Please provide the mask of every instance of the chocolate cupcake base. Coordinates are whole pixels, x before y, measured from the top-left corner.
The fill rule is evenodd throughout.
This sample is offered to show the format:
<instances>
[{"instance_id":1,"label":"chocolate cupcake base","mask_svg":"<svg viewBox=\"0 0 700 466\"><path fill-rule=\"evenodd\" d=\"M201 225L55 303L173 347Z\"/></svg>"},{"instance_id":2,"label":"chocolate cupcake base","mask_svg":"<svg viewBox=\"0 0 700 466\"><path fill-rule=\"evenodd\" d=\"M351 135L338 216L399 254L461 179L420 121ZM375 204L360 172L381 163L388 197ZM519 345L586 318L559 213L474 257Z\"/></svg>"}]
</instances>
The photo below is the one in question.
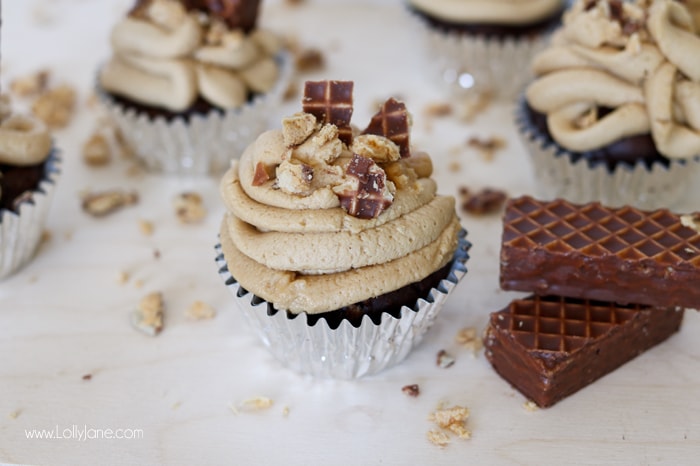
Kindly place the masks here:
<instances>
[{"instance_id":1,"label":"chocolate cupcake base","mask_svg":"<svg viewBox=\"0 0 700 466\"><path fill-rule=\"evenodd\" d=\"M374 374L403 360L422 339L425 333L433 323L445 300L466 272L466 263L471 244L466 240L466 233L463 229L459 235L459 244L452 261L446 269L441 269L421 283L408 286L425 293L410 306L395 306L397 294L391 298L391 293L368 301L356 307L351 307L314 316L304 313L293 315L283 311L277 311L272 304L248 292L231 276L220 246L216 247L219 272L248 322L275 357L285 365L299 372L321 377L351 379ZM388 309L381 310L375 305L386 298L391 302ZM360 313L363 307L373 307L364 314ZM427 291L421 288L427 284L431 285Z\"/></svg>"}]
</instances>

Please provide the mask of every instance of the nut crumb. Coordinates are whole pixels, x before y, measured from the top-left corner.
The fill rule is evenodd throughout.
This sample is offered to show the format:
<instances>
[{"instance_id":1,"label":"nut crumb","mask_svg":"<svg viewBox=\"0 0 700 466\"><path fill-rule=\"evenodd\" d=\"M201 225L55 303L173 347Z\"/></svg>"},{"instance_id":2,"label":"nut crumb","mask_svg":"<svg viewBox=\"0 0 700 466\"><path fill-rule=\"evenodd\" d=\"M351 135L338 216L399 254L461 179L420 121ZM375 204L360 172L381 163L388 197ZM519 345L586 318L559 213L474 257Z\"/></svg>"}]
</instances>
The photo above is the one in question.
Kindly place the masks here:
<instances>
[{"instance_id":1,"label":"nut crumb","mask_svg":"<svg viewBox=\"0 0 700 466\"><path fill-rule=\"evenodd\" d=\"M102 217L115 212L126 206L135 205L139 199L137 192L127 192L117 189L113 190L94 193L88 192L82 196L82 210L93 217Z\"/></svg>"},{"instance_id":2,"label":"nut crumb","mask_svg":"<svg viewBox=\"0 0 700 466\"><path fill-rule=\"evenodd\" d=\"M33 114L51 128L58 129L63 128L68 125L73 115L76 102L76 92L74 88L68 85L64 84L48 90L39 96L34 102L32 106L32 110Z\"/></svg>"},{"instance_id":3,"label":"nut crumb","mask_svg":"<svg viewBox=\"0 0 700 466\"><path fill-rule=\"evenodd\" d=\"M162 295L159 291L149 294L142 299L137 309L132 312L131 319L132 324L136 329L145 333L151 336L156 336L162 331L163 325L164 305Z\"/></svg>"},{"instance_id":4,"label":"nut crumb","mask_svg":"<svg viewBox=\"0 0 700 466\"><path fill-rule=\"evenodd\" d=\"M20 97L31 97L36 96L45 91L48 85L50 74L49 70L43 69L27 75L16 78L10 82L10 91Z\"/></svg>"},{"instance_id":5,"label":"nut crumb","mask_svg":"<svg viewBox=\"0 0 700 466\"><path fill-rule=\"evenodd\" d=\"M467 142L468 147L478 150L485 161L490 162L492 161L497 151L506 147L506 142L503 138L495 136L483 139L473 136Z\"/></svg>"},{"instance_id":6,"label":"nut crumb","mask_svg":"<svg viewBox=\"0 0 700 466\"><path fill-rule=\"evenodd\" d=\"M437 354L437 363L438 367L445 369L451 367L455 362L455 358L451 355L445 350L440 350Z\"/></svg>"},{"instance_id":7,"label":"nut crumb","mask_svg":"<svg viewBox=\"0 0 700 466\"><path fill-rule=\"evenodd\" d=\"M477 330L473 327L468 327L460 330L457 334L455 339L458 344L464 348L472 351L473 355L476 355L483 347L483 343L482 339L478 337Z\"/></svg>"},{"instance_id":8,"label":"nut crumb","mask_svg":"<svg viewBox=\"0 0 700 466\"><path fill-rule=\"evenodd\" d=\"M436 430L431 430L427 432L427 437L430 442L440 447L446 447L450 442L450 438L445 432Z\"/></svg>"},{"instance_id":9,"label":"nut crumb","mask_svg":"<svg viewBox=\"0 0 700 466\"><path fill-rule=\"evenodd\" d=\"M537 404L530 400L527 400L523 405L523 406L526 411L533 412L538 410L539 408L537 405Z\"/></svg>"},{"instance_id":10,"label":"nut crumb","mask_svg":"<svg viewBox=\"0 0 700 466\"><path fill-rule=\"evenodd\" d=\"M699 233L700 233L700 213L694 213L692 214L680 215L680 220L682 225L688 228L690 228Z\"/></svg>"},{"instance_id":11,"label":"nut crumb","mask_svg":"<svg viewBox=\"0 0 700 466\"><path fill-rule=\"evenodd\" d=\"M153 234L154 230L154 226L152 222L145 220L139 220L138 225L139 225L139 229L142 234L146 236L150 236Z\"/></svg>"},{"instance_id":12,"label":"nut crumb","mask_svg":"<svg viewBox=\"0 0 700 466\"><path fill-rule=\"evenodd\" d=\"M211 306L201 301L195 301L185 312L186 317L191 320L206 320L214 318L216 315L216 310Z\"/></svg>"},{"instance_id":13,"label":"nut crumb","mask_svg":"<svg viewBox=\"0 0 700 466\"><path fill-rule=\"evenodd\" d=\"M407 385L403 387L402 388L402 392L411 397L415 397L419 396L420 392L420 389L418 384L410 384L412 385Z\"/></svg>"},{"instance_id":14,"label":"nut crumb","mask_svg":"<svg viewBox=\"0 0 700 466\"><path fill-rule=\"evenodd\" d=\"M177 218L183 224L192 224L201 222L206 216L207 212L205 207L204 207L202 198L198 193L192 192L185 192L176 196L173 202Z\"/></svg>"},{"instance_id":15,"label":"nut crumb","mask_svg":"<svg viewBox=\"0 0 700 466\"><path fill-rule=\"evenodd\" d=\"M456 405L448 408L440 408L430 414L428 419L433 422L444 431L447 431L457 435L459 438L466 439L471 438L471 432L467 429L466 424L467 419L469 418L470 412L468 408Z\"/></svg>"},{"instance_id":16,"label":"nut crumb","mask_svg":"<svg viewBox=\"0 0 700 466\"><path fill-rule=\"evenodd\" d=\"M478 192L473 193L467 188L463 186L459 188L460 207L463 212L475 215L485 215L499 212L503 206L508 196L505 192L497 189L489 188L485 188Z\"/></svg>"},{"instance_id":17,"label":"nut crumb","mask_svg":"<svg viewBox=\"0 0 700 466\"><path fill-rule=\"evenodd\" d=\"M92 378L92 374L89 374L89 373L82 376L82 380L87 381L91 380Z\"/></svg>"}]
</instances>

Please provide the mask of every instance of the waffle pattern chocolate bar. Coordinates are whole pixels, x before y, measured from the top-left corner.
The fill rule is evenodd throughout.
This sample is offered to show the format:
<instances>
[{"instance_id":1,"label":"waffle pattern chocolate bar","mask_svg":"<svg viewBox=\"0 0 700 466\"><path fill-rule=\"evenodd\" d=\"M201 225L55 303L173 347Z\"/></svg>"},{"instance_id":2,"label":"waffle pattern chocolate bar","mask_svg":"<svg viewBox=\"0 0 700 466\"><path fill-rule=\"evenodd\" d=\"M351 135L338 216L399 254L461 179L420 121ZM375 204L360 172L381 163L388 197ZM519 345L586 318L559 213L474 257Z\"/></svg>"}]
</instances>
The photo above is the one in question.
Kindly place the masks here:
<instances>
[{"instance_id":1,"label":"waffle pattern chocolate bar","mask_svg":"<svg viewBox=\"0 0 700 466\"><path fill-rule=\"evenodd\" d=\"M362 134L372 134L386 137L396 144L399 148L401 157L406 157L410 156L410 117L404 103L391 98L383 104L381 108L372 118L368 127L364 130Z\"/></svg>"},{"instance_id":2,"label":"waffle pattern chocolate bar","mask_svg":"<svg viewBox=\"0 0 700 466\"><path fill-rule=\"evenodd\" d=\"M353 112L353 93L354 83L350 81L306 81L302 103L304 112L313 114L321 124L333 124L339 129L339 138L348 145L352 142L352 130L350 123Z\"/></svg>"},{"instance_id":3,"label":"waffle pattern chocolate bar","mask_svg":"<svg viewBox=\"0 0 700 466\"><path fill-rule=\"evenodd\" d=\"M608 208L598 203L575 205L564 200L538 201L528 196L509 200L506 208L502 241L500 272L501 287L506 290L530 291L540 295L555 295L622 303L635 303L658 307L700 308L700 233L694 229L684 225L680 217L666 210L647 212L630 207Z\"/></svg>"},{"instance_id":4,"label":"waffle pattern chocolate bar","mask_svg":"<svg viewBox=\"0 0 700 466\"><path fill-rule=\"evenodd\" d=\"M486 355L496 371L507 381L540 407L548 407L595 381L648 349L665 340L680 329L684 311L671 309L655 309L637 305L623 306L607 302L599 302L569 298L532 296L528 298L513 301L508 307L491 315L485 338Z\"/></svg>"}]
</instances>

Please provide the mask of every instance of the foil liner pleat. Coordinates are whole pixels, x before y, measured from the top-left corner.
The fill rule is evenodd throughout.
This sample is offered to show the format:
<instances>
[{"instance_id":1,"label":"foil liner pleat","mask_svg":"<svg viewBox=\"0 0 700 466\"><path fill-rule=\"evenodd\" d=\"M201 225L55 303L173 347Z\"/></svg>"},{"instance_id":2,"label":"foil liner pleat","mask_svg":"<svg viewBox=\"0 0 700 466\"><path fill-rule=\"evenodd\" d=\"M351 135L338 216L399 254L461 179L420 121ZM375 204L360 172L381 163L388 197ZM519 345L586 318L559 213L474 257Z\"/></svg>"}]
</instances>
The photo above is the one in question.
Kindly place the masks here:
<instances>
[{"instance_id":1,"label":"foil liner pleat","mask_svg":"<svg viewBox=\"0 0 700 466\"><path fill-rule=\"evenodd\" d=\"M229 167L231 159L237 158L256 136L268 128L268 116L281 101L289 85L293 71L291 56L285 52L276 57L280 71L276 85L267 93L256 96L242 107L221 112L214 110L205 115L192 115L187 122L184 118L178 118L168 121L162 117L152 119L131 109L125 108L114 100L96 81L96 92L104 108L118 127L123 137L149 171L157 173L192 175L216 174Z\"/></svg>"},{"instance_id":2,"label":"foil liner pleat","mask_svg":"<svg viewBox=\"0 0 700 466\"><path fill-rule=\"evenodd\" d=\"M359 327L353 327L346 319L335 329L331 329L325 319L321 318L313 325L308 325L306 313L291 317L284 311L277 311L271 316L272 305L242 288L229 271L220 246L216 246L217 257L216 261L221 275L248 323L271 353L286 366L299 372L319 377L349 379L375 374L402 361L421 340L434 321L448 296L467 271L466 266L470 244L466 238L466 231L462 230L459 235L459 244L448 276L423 299L419 299L412 308L405 306L400 310L400 319L384 313L378 325L365 315Z\"/></svg>"},{"instance_id":3,"label":"foil liner pleat","mask_svg":"<svg viewBox=\"0 0 700 466\"><path fill-rule=\"evenodd\" d=\"M633 166L619 163L611 172L605 164L590 165L584 156L573 162L574 156L539 131L528 119L524 97L518 104L515 117L519 135L531 157L537 196L543 199L563 198L576 203L584 203L598 201L608 206L615 207L629 205L648 210L671 207L682 199L697 171L700 158L688 160L671 160L668 166L656 162L650 167L641 162Z\"/></svg>"},{"instance_id":4,"label":"foil liner pleat","mask_svg":"<svg viewBox=\"0 0 700 466\"><path fill-rule=\"evenodd\" d=\"M453 96L465 96L475 92L488 94L495 98L508 101L515 100L523 88L533 77L531 70L531 61L538 52L544 49L551 33L544 33L539 36L519 39L513 38L492 39L435 29L424 19L406 9L423 36L431 64L431 73L439 85L447 87Z\"/></svg>"},{"instance_id":5,"label":"foil liner pleat","mask_svg":"<svg viewBox=\"0 0 700 466\"><path fill-rule=\"evenodd\" d=\"M32 259L40 242L55 189L55 184L60 175L60 160L55 148L47 160L45 174L37 189L33 190L31 198L21 203L17 212L6 210L0 210L0 280L8 277L25 265Z\"/></svg>"}]
</instances>

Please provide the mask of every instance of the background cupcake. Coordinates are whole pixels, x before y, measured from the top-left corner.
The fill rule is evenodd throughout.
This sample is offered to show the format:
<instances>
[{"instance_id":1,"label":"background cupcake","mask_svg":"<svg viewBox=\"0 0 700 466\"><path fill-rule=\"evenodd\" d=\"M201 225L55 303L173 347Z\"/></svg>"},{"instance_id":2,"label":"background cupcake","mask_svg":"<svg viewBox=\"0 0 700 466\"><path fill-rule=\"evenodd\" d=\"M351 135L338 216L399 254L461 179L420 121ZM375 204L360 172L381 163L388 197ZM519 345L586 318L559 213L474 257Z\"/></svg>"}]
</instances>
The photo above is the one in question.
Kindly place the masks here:
<instances>
[{"instance_id":1,"label":"background cupcake","mask_svg":"<svg viewBox=\"0 0 700 466\"><path fill-rule=\"evenodd\" d=\"M529 63L535 53L543 48L550 33L559 23L565 2L561 0L406 0L409 9L419 21L421 28L425 33L431 59L435 61L435 67L441 82L457 93L472 91L486 92L505 99L513 99L532 76L529 70Z\"/></svg>"},{"instance_id":2,"label":"background cupcake","mask_svg":"<svg viewBox=\"0 0 700 466\"><path fill-rule=\"evenodd\" d=\"M58 177L57 156L52 146L51 136L43 123L36 119L23 115L13 113L6 97L0 97L0 279L7 277L30 261L41 239L56 181Z\"/></svg>"},{"instance_id":3,"label":"background cupcake","mask_svg":"<svg viewBox=\"0 0 700 466\"><path fill-rule=\"evenodd\" d=\"M225 3L206 0L139 0L126 17L119 21L112 30L111 39L113 55L98 73L98 93L128 142L149 168L155 171L191 173L205 173L225 169L230 158L238 156L253 137L265 128L267 111L281 100L290 73L288 59L281 51L279 39L268 32L256 28L259 0Z\"/></svg>"},{"instance_id":4,"label":"background cupcake","mask_svg":"<svg viewBox=\"0 0 700 466\"><path fill-rule=\"evenodd\" d=\"M668 0L625 2L601 0L595 2L579 0L565 16L563 27L554 37L551 45L534 60L533 67L538 77L528 88L518 111L518 122L521 134L532 156L540 197L563 197L578 202L599 200L609 205L631 204L646 208L670 206L681 198L697 164L700 150L700 41L687 8L680 2Z\"/></svg>"},{"instance_id":5,"label":"background cupcake","mask_svg":"<svg viewBox=\"0 0 700 466\"><path fill-rule=\"evenodd\" d=\"M292 368L315 375L351 378L374 373L403 359L431 325L445 298L463 275L468 246L455 213L454 198L437 195L430 160L425 154L411 154L409 142L409 117L404 105L390 98L361 135L349 126L352 109L352 82L323 81L306 84L304 111L283 120L282 129L264 132L223 177L221 188L227 212L221 228L220 270L245 315L274 355Z\"/></svg>"}]
</instances>

